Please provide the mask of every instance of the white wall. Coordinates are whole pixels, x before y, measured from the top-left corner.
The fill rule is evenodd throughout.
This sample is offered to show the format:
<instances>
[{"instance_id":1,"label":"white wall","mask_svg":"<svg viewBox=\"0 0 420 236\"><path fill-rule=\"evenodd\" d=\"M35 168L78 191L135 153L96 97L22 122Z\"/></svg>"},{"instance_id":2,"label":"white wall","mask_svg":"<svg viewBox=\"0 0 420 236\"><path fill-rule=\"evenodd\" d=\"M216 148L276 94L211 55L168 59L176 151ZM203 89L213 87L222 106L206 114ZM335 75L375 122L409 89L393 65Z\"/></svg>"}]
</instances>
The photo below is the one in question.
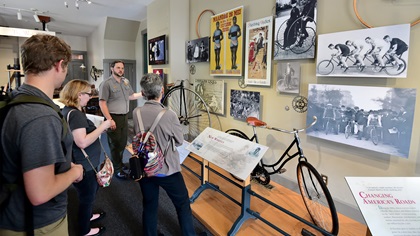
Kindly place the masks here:
<instances>
[{"instance_id":1,"label":"white wall","mask_svg":"<svg viewBox=\"0 0 420 236\"><path fill-rule=\"evenodd\" d=\"M57 34L57 38L58 37L62 39L68 44L70 45L72 50L79 51L87 51L87 39L86 37L76 36L67 35Z\"/></svg>"},{"instance_id":2,"label":"white wall","mask_svg":"<svg viewBox=\"0 0 420 236\"><path fill-rule=\"evenodd\" d=\"M89 70L89 72L93 65L94 66L98 69L105 69L101 67L103 67L104 51L104 35L106 23L106 19L104 19L104 20L94 32L87 38L88 58L88 63L87 67ZM100 76L95 82L89 75L89 82L95 84L95 88L99 88L100 83L103 81L103 76Z\"/></svg>"}]
</instances>

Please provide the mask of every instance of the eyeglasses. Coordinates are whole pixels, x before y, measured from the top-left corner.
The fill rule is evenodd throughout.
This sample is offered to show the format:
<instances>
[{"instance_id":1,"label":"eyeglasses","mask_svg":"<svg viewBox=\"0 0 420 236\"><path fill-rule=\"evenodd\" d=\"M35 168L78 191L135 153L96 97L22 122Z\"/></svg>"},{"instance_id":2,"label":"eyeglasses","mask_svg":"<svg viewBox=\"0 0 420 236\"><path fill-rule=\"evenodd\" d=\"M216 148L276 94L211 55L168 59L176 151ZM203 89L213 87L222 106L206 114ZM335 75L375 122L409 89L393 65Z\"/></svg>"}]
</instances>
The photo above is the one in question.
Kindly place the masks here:
<instances>
[{"instance_id":1,"label":"eyeglasses","mask_svg":"<svg viewBox=\"0 0 420 236\"><path fill-rule=\"evenodd\" d=\"M85 94L89 96L90 97L94 96L93 95L92 93L85 92L81 92L81 94Z\"/></svg>"}]
</instances>

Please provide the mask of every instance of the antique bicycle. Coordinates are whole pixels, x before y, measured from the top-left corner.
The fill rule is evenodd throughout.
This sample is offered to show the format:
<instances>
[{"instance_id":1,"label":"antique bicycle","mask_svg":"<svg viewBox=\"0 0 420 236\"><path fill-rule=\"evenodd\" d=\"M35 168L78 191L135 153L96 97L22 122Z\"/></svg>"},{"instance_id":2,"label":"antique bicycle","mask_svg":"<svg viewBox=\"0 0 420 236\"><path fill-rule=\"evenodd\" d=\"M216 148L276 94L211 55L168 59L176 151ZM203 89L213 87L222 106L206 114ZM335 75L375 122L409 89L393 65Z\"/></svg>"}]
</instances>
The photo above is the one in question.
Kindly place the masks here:
<instances>
[{"instance_id":1,"label":"antique bicycle","mask_svg":"<svg viewBox=\"0 0 420 236\"><path fill-rule=\"evenodd\" d=\"M275 43L274 48L274 57L277 57L280 51L280 49L284 50L288 49L296 54L301 54L306 52L310 50L315 44L316 33L315 32L316 26L316 22L310 17L302 16L298 18L288 27L287 20L284 21L277 30ZM294 39L294 42L288 47L284 46L285 35L287 39ZM307 22L306 26L304 28L304 22Z\"/></svg>"},{"instance_id":2,"label":"antique bicycle","mask_svg":"<svg viewBox=\"0 0 420 236\"><path fill-rule=\"evenodd\" d=\"M173 83L167 85L168 90L165 95L162 102L165 105L176 113L183 129L184 139L189 142L193 141L205 128L211 126L211 122L209 110L208 106L202 97L192 89L186 87L185 83L190 86L194 85L187 80L180 80Z\"/></svg>"},{"instance_id":3,"label":"antique bicycle","mask_svg":"<svg viewBox=\"0 0 420 236\"><path fill-rule=\"evenodd\" d=\"M250 139L246 134L239 130L235 129L230 129L225 132L247 140L258 142L256 127L258 127L281 132L289 134L293 134L294 138L289 146L275 163L271 164L265 164L262 159L250 174L251 178L263 185L267 185L270 181L270 175L283 173L287 170L284 168L285 164L296 157L298 157L298 162L296 171L299 189L306 207L314 223L318 226L335 235L338 233L339 224L336 209L330 193L326 185L318 171L310 164L305 156L304 157L303 151L298 133L304 131L315 124L317 119L313 116L314 120L307 128L288 130L267 126L266 123L254 117L248 117L246 121L253 129L253 135ZM236 179L241 180L233 175L232 176ZM296 151L291 150L295 147ZM266 168L270 169L268 172Z\"/></svg>"}]
</instances>

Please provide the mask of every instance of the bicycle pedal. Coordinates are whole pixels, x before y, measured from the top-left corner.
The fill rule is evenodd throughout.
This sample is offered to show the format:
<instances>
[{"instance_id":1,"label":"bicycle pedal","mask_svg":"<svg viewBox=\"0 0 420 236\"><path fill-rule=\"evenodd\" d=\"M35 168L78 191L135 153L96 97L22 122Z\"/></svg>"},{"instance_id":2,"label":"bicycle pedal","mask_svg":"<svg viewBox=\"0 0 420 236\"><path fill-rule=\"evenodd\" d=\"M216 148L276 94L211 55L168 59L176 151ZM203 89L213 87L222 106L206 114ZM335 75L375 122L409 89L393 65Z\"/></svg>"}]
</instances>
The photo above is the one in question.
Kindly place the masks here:
<instances>
[{"instance_id":1,"label":"bicycle pedal","mask_svg":"<svg viewBox=\"0 0 420 236\"><path fill-rule=\"evenodd\" d=\"M280 174L284 173L288 170L286 168L282 168L277 172Z\"/></svg>"}]
</instances>

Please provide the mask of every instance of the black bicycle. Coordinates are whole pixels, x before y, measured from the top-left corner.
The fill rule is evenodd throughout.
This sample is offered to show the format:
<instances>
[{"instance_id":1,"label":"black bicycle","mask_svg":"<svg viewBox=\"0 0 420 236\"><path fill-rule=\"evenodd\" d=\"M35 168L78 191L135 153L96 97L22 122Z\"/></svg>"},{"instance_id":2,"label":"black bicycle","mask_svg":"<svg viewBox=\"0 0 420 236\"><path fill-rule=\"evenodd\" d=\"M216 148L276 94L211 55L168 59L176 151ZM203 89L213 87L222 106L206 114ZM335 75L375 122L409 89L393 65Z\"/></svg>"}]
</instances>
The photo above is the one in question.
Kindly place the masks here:
<instances>
[{"instance_id":1,"label":"black bicycle","mask_svg":"<svg viewBox=\"0 0 420 236\"><path fill-rule=\"evenodd\" d=\"M180 80L180 81L175 82L179 84L172 83L167 85L168 89L163 99L162 103L175 112L178 116L180 122L183 128L184 139L189 142L191 142L206 128L211 126L211 122L209 110L208 106L202 97L197 93L193 90L186 87L185 83L190 86L194 85L187 80Z\"/></svg>"},{"instance_id":2,"label":"black bicycle","mask_svg":"<svg viewBox=\"0 0 420 236\"><path fill-rule=\"evenodd\" d=\"M294 138L288 148L283 153L279 159L273 164L265 164L262 159L250 175L252 179L263 185L267 185L270 181L270 175L278 173L280 174L286 172L285 164L296 157L298 157L298 162L296 171L299 189L306 207L314 223L318 226L335 235L337 235L339 226L337 212L331 195L326 185L318 171L310 164L305 156L304 157L303 151L298 133L302 132L316 123L316 117L314 117L314 121L307 127L302 129L293 129L293 131L286 130L269 126L264 122L254 117L247 117L247 123L253 127L254 134L250 139L246 134L239 130L235 129L230 129L225 132L251 141L258 142L256 127L264 128L290 134L293 134ZM291 150L295 147L296 151ZM236 177L234 176L236 179L241 180Z\"/></svg>"}]
</instances>

